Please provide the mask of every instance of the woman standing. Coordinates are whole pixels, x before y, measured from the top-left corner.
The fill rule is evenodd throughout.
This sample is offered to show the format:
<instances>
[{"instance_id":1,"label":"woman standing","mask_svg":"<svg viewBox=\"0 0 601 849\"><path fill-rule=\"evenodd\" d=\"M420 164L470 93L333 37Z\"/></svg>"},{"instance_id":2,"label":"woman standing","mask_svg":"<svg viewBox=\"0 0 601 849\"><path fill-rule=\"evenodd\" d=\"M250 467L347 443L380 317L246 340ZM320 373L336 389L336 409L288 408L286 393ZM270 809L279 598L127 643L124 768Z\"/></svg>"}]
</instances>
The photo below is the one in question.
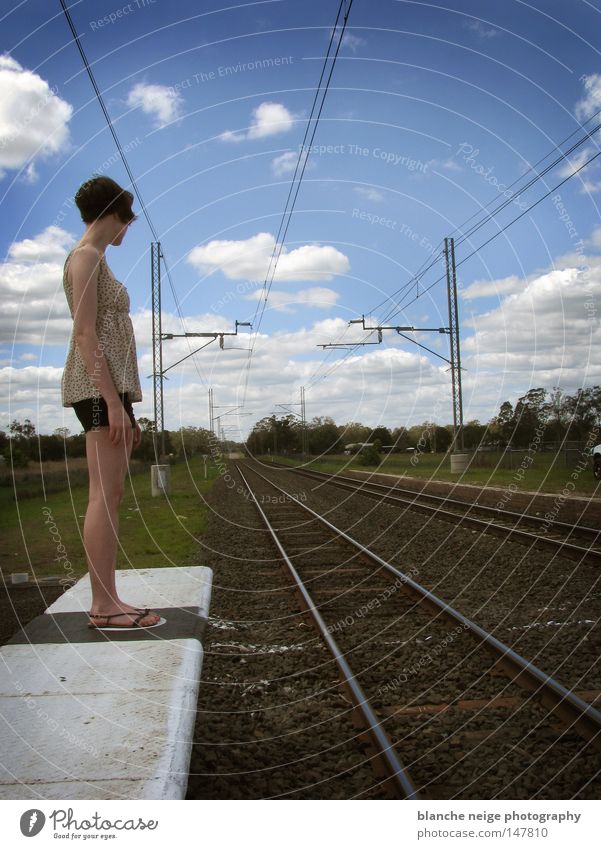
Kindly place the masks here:
<instances>
[{"instance_id":1,"label":"woman standing","mask_svg":"<svg viewBox=\"0 0 601 849\"><path fill-rule=\"evenodd\" d=\"M92 589L89 628L112 628L153 627L164 622L157 613L131 605L120 599L116 588L115 575L118 541L118 513L123 494L125 476L132 449L140 443L141 433L133 412L132 403L142 400L133 327L129 314L129 298L126 288L115 279L106 262L105 251L108 245L119 246L135 216L132 210L134 196L108 177L98 176L83 183L74 199L87 229L65 260L63 284L74 325L62 380L62 405L73 408L86 433L86 453L89 475L89 500L84 525L84 541Z\"/></svg>"}]
</instances>

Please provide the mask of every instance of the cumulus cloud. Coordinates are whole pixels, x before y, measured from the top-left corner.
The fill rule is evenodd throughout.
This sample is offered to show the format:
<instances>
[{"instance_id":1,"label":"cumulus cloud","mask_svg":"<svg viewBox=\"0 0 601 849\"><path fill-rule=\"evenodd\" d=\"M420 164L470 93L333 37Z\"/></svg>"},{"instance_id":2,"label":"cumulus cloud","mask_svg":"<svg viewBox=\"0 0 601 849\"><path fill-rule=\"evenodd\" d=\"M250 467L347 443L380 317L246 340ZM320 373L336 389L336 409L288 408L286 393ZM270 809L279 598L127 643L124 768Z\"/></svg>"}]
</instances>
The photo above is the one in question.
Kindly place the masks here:
<instances>
[{"instance_id":1,"label":"cumulus cloud","mask_svg":"<svg viewBox=\"0 0 601 849\"><path fill-rule=\"evenodd\" d=\"M480 19L473 19L472 20L464 23L464 27L477 34L480 38L487 39L497 36L499 34L499 30L491 27L487 27Z\"/></svg>"},{"instance_id":2,"label":"cumulus cloud","mask_svg":"<svg viewBox=\"0 0 601 849\"><path fill-rule=\"evenodd\" d=\"M464 328L471 328L474 332L461 343L467 369L486 369L516 380L523 387L531 376L535 384L549 387L557 385L573 388L601 380L601 329L599 321L600 302L594 294L600 292L601 268L590 263L589 268L558 268L532 278L520 288L504 298L497 308L463 321ZM510 277L499 283L507 283L511 289Z\"/></svg>"},{"instance_id":3,"label":"cumulus cloud","mask_svg":"<svg viewBox=\"0 0 601 849\"><path fill-rule=\"evenodd\" d=\"M350 31L347 28L342 39L341 48L348 47L354 54L359 47L367 44L365 39L356 35ZM333 44L336 45L343 27L339 26L330 31L330 36L328 36L328 41L331 36L332 32L334 32L334 39Z\"/></svg>"},{"instance_id":4,"label":"cumulus cloud","mask_svg":"<svg viewBox=\"0 0 601 849\"><path fill-rule=\"evenodd\" d=\"M262 232L248 239L239 241L227 240L214 240L203 246L199 246L190 251L186 261L206 275L220 270L230 280L248 279L254 281L265 280L269 270L270 278L274 267L270 262L276 243L275 238L271 233ZM348 258L334 247L325 245L305 245L291 250L283 246L278 262L274 279L278 281L295 280L330 280L336 275L343 274L349 271L350 265Z\"/></svg>"},{"instance_id":5,"label":"cumulus cloud","mask_svg":"<svg viewBox=\"0 0 601 849\"><path fill-rule=\"evenodd\" d=\"M66 345L71 333L71 320L62 287L62 270L68 247L75 241L72 235L58 227L50 226L33 238L15 242L9 248L7 260L0 264L0 297L2 301L2 310L0 316L0 339L8 342L51 345L58 344Z\"/></svg>"},{"instance_id":6,"label":"cumulus cloud","mask_svg":"<svg viewBox=\"0 0 601 849\"><path fill-rule=\"evenodd\" d=\"M431 168L440 168L445 170L459 172L462 170L459 164L451 157L445 159L438 159L434 158L427 161L426 165Z\"/></svg>"},{"instance_id":7,"label":"cumulus cloud","mask_svg":"<svg viewBox=\"0 0 601 849\"><path fill-rule=\"evenodd\" d=\"M139 83L134 86L128 96L127 105L133 108L141 108L144 113L152 117L156 126L160 128L181 117L183 100L180 94L168 86Z\"/></svg>"},{"instance_id":8,"label":"cumulus cloud","mask_svg":"<svg viewBox=\"0 0 601 849\"><path fill-rule=\"evenodd\" d=\"M9 55L3 53L0 57L0 178L5 175L8 169L20 169L29 162L24 177L26 182L35 182L37 175L34 163L29 161L36 157L45 158L65 150L69 142L68 124L73 114L73 107L64 100L37 74L24 68Z\"/></svg>"},{"instance_id":9,"label":"cumulus cloud","mask_svg":"<svg viewBox=\"0 0 601 849\"><path fill-rule=\"evenodd\" d=\"M370 201L378 202L382 202L384 199L384 194L380 191L370 187L366 187L358 186L354 188L356 193Z\"/></svg>"},{"instance_id":10,"label":"cumulus cloud","mask_svg":"<svg viewBox=\"0 0 601 849\"><path fill-rule=\"evenodd\" d=\"M585 163L589 159L597 152L593 147L585 147L568 157L559 169L559 176L564 177L570 177L575 174ZM580 171L577 178L580 182L580 193L591 193L601 190L601 181L595 182L595 177L599 177L599 173L601 166L598 159Z\"/></svg>"},{"instance_id":11,"label":"cumulus cloud","mask_svg":"<svg viewBox=\"0 0 601 849\"><path fill-rule=\"evenodd\" d=\"M576 118L580 121L584 121L592 116L601 106L601 74L592 74L590 75L584 75L583 82L585 92L584 97L577 102L574 110Z\"/></svg>"},{"instance_id":12,"label":"cumulus cloud","mask_svg":"<svg viewBox=\"0 0 601 849\"><path fill-rule=\"evenodd\" d=\"M247 132L235 132L228 130L224 131L220 137L223 141L234 142L264 138L289 131L293 128L295 116L282 104L268 101L262 103L253 110L250 126Z\"/></svg>"},{"instance_id":13,"label":"cumulus cloud","mask_svg":"<svg viewBox=\"0 0 601 849\"><path fill-rule=\"evenodd\" d=\"M271 163L272 171L276 177L280 177L290 173L294 173L298 163L297 177L299 176L304 166L305 172L315 168L315 162L309 158L307 161L307 151L304 150L299 163L299 154L293 151L286 151L286 152L274 158Z\"/></svg>"},{"instance_id":14,"label":"cumulus cloud","mask_svg":"<svg viewBox=\"0 0 601 849\"><path fill-rule=\"evenodd\" d=\"M461 297L466 300L514 293L525 287L524 280L515 275L512 275L505 278L494 280L484 280L476 281L461 292Z\"/></svg>"},{"instance_id":15,"label":"cumulus cloud","mask_svg":"<svg viewBox=\"0 0 601 849\"><path fill-rule=\"evenodd\" d=\"M336 305L340 294L329 288L313 287L293 293L272 289L269 294L268 303L270 308L280 312L291 313L296 311L292 307L304 307L320 309L326 309ZM256 290L244 297L248 300L260 300L263 296L262 290Z\"/></svg>"}]
</instances>

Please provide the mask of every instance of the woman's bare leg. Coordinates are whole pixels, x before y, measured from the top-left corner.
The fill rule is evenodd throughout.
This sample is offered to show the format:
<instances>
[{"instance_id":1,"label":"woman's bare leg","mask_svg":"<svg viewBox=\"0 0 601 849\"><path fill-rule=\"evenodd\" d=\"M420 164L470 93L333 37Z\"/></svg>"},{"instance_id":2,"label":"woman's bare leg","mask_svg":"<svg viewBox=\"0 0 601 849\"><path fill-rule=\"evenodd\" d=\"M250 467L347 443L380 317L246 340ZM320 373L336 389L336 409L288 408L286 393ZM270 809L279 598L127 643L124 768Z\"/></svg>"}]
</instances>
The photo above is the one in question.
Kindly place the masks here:
<instances>
[{"instance_id":1,"label":"woman's bare leg","mask_svg":"<svg viewBox=\"0 0 601 849\"><path fill-rule=\"evenodd\" d=\"M90 612L96 614L113 614L123 611L124 617L113 620L116 625L124 624L139 614L139 610L120 600L115 583L115 571L118 547L119 509L123 494L124 482L132 447L132 435L128 431L126 440L114 445L109 438L109 427L101 427L86 433L86 451L89 474L89 501L84 524L84 540L92 589L92 603ZM158 614L150 613L139 622L144 625L155 624L159 618Z\"/></svg>"}]
</instances>

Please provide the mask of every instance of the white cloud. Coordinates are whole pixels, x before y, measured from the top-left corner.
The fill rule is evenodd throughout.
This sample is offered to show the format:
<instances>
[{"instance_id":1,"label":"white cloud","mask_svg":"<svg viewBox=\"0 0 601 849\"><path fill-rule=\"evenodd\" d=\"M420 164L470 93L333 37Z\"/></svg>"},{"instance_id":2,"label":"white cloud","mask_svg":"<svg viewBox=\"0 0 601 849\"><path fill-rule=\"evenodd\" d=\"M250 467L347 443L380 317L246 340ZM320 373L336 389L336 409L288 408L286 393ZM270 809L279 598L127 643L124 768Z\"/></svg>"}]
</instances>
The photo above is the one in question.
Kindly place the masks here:
<instances>
[{"instance_id":1,"label":"white cloud","mask_svg":"<svg viewBox=\"0 0 601 849\"><path fill-rule=\"evenodd\" d=\"M129 94L127 104L133 108L141 108L144 113L153 117L156 127L162 127L181 117L181 112L183 100L180 94L168 86L139 83L135 85Z\"/></svg>"},{"instance_id":2,"label":"white cloud","mask_svg":"<svg viewBox=\"0 0 601 849\"><path fill-rule=\"evenodd\" d=\"M585 91L584 97L576 103L574 111L577 119L582 122L591 117L601 106L601 74L593 74L589 75L584 75L583 83Z\"/></svg>"},{"instance_id":3,"label":"white cloud","mask_svg":"<svg viewBox=\"0 0 601 849\"><path fill-rule=\"evenodd\" d=\"M236 133L229 130L224 131L220 137L223 141L234 142L263 138L289 131L293 128L295 116L282 104L268 101L262 103L253 110L252 117L248 131Z\"/></svg>"},{"instance_id":4,"label":"white cloud","mask_svg":"<svg viewBox=\"0 0 601 849\"><path fill-rule=\"evenodd\" d=\"M514 274L505 278L494 280L480 280L473 283L465 289L461 291L461 297L466 300L472 300L477 298L504 295L513 293L525 288L525 281Z\"/></svg>"},{"instance_id":5,"label":"white cloud","mask_svg":"<svg viewBox=\"0 0 601 849\"><path fill-rule=\"evenodd\" d=\"M299 162L299 154L293 151L286 151L286 152L274 158L271 163L272 171L276 177L280 177L290 173L294 173L298 163L297 177L299 176L304 166L306 172L316 167L314 161L310 159L307 160L307 151L304 151ZM304 164L306 161L306 167Z\"/></svg>"},{"instance_id":6,"label":"white cloud","mask_svg":"<svg viewBox=\"0 0 601 849\"><path fill-rule=\"evenodd\" d=\"M376 202L382 202L384 199L384 194L380 191L376 189L368 187L357 186L354 190L358 194L368 200Z\"/></svg>"},{"instance_id":7,"label":"white cloud","mask_svg":"<svg viewBox=\"0 0 601 849\"><path fill-rule=\"evenodd\" d=\"M479 19L474 19L463 24L468 29L476 33L479 37L487 39L497 36L499 34L499 30L490 27L486 27Z\"/></svg>"},{"instance_id":8,"label":"white cloud","mask_svg":"<svg viewBox=\"0 0 601 849\"><path fill-rule=\"evenodd\" d=\"M347 29L346 30L343 37L341 46L342 48L347 47L354 53L361 46L367 44L365 39L354 34ZM338 25L332 32L332 29L328 38L328 42L333 31L334 37L333 45L336 45L338 41L342 27Z\"/></svg>"},{"instance_id":9,"label":"white cloud","mask_svg":"<svg viewBox=\"0 0 601 849\"><path fill-rule=\"evenodd\" d=\"M71 331L71 321L62 286L62 273L68 247L74 242L73 236L59 227L51 226L35 237L13 243L10 247L8 260L0 264L0 297L2 301L2 310L0 314L0 338L5 341L42 345L67 344Z\"/></svg>"},{"instance_id":10,"label":"white cloud","mask_svg":"<svg viewBox=\"0 0 601 849\"><path fill-rule=\"evenodd\" d=\"M39 75L24 68L10 56L3 54L0 58L0 178L5 175L7 169L19 169L29 163L23 179L28 182L35 182L37 175L33 162L28 162L35 157L45 158L67 149L69 142L68 123L72 117L73 109L71 105L59 97Z\"/></svg>"},{"instance_id":11,"label":"white cloud","mask_svg":"<svg viewBox=\"0 0 601 849\"><path fill-rule=\"evenodd\" d=\"M601 304L595 293L600 292L601 268L591 263L588 271L572 267L552 270L534 277L515 292L506 296L497 308L463 320L463 328L473 328L474 333L461 343L467 370L488 370L512 380L522 388L528 382L548 387L559 385L573 389L601 379L601 329L599 319ZM501 285L512 278L505 278Z\"/></svg>"},{"instance_id":12,"label":"white cloud","mask_svg":"<svg viewBox=\"0 0 601 849\"><path fill-rule=\"evenodd\" d=\"M276 311L290 313L296 311L291 307L304 307L322 309L326 309L336 305L340 295L330 288L312 287L294 293L271 289L268 299L268 306ZM263 296L262 290L256 290L245 296L245 300L260 300Z\"/></svg>"},{"instance_id":13,"label":"white cloud","mask_svg":"<svg viewBox=\"0 0 601 849\"><path fill-rule=\"evenodd\" d=\"M459 172L462 170L460 166L453 158L450 157L446 159L438 159L434 158L427 161L426 165L431 168L441 168L445 170Z\"/></svg>"},{"instance_id":14,"label":"white cloud","mask_svg":"<svg viewBox=\"0 0 601 849\"><path fill-rule=\"evenodd\" d=\"M567 158L558 171L560 177L570 177L576 173L584 164L589 159L597 152L593 147L586 147ZM580 193L592 193L601 190L601 182L594 182L594 175L598 173L601 166L598 159L578 173L578 179L582 181L581 186Z\"/></svg>"},{"instance_id":15,"label":"white cloud","mask_svg":"<svg viewBox=\"0 0 601 849\"><path fill-rule=\"evenodd\" d=\"M262 232L248 239L239 241L225 240L214 240L203 246L199 246L191 250L187 258L188 262L204 274L209 274L220 270L230 280L248 279L254 281L264 280L269 272L270 278L273 273L273 261L270 269L270 262L276 243L273 234ZM274 279L278 281L293 280L331 280L335 275L347 273L350 267L348 258L334 247L325 245L304 245L290 251L285 245L280 253Z\"/></svg>"}]
</instances>

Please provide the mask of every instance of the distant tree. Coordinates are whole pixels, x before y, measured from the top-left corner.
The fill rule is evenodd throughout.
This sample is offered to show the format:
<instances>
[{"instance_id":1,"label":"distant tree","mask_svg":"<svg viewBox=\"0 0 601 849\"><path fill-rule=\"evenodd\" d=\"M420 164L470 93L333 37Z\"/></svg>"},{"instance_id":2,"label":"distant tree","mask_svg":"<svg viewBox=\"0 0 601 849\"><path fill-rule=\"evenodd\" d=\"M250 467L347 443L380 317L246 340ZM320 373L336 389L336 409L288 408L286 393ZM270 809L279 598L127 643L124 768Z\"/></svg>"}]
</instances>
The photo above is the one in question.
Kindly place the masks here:
<instances>
[{"instance_id":1,"label":"distant tree","mask_svg":"<svg viewBox=\"0 0 601 849\"><path fill-rule=\"evenodd\" d=\"M35 427L29 418L26 418L23 424L15 419L9 424L9 432L12 439L24 440L28 440L34 437L36 433Z\"/></svg>"},{"instance_id":2,"label":"distant tree","mask_svg":"<svg viewBox=\"0 0 601 849\"><path fill-rule=\"evenodd\" d=\"M574 395L566 397L566 409L568 433L570 439L586 440L592 429L601 425L601 387L596 385L588 388L579 388Z\"/></svg>"},{"instance_id":3,"label":"distant tree","mask_svg":"<svg viewBox=\"0 0 601 849\"><path fill-rule=\"evenodd\" d=\"M407 428L403 427L393 429L392 434L392 439L395 446L395 450L400 451L405 451L410 445L410 437Z\"/></svg>"},{"instance_id":4,"label":"distant tree","mask_svg":"<svg viewBox=\"0 0 601 849\"><path fill-rule=\"evenodd\" d=\"M511 440L513 429L514 411L513 406L510 401L506 401L501 404L499 412L489 423L489 430L494 442L504 445L507 445Z\"/></svg>"},{"instance_id":5,"label":"distant tree","mask_svg":"<svg viewBox=\"0 0 601 849\"><path fill-rule=\"evenodd\" d=\"M187 427L182 427L179 431L173 432L174 440L178 449L178 453L192 456L197 453L210 454L210 441L211 435L209 431L203 428L189 426ZM151 431L147 430L142 433L151 435Z\"/></svg>"},{"instance_id":6,"label":"distant tree","mask_svg":"<svg viewBox=\"0 0 601 849\"><path fill-rule=\"evenodd\" d=\"M356 422L350 422L338 428L340 437L340 441L342 445L354 444L369 441L370 430L368 427Z\"/></svg>"},{"instance_id":7,"label":"distant tree","mask_svg":"<svg viewBox=\"0 0 601 849\"><path fill-rule=\"evenodd\" d=\"M433 430L433 435L432 439L433 449L436 453L442 453L448 450L452 441L452 432L450 428L436 425Z\"/></svg>"},{"instance_id":8,"label":"distant tree","mask_svg":"<svg viewBox=\"0 0 601 849\"><path fill-rule=\"evenodd\" d=\"M471 420L463 425L464 448L469 449L476 449L480 444L484 437L487 428L477 420Z\"/></svg>"},{"instance_id":9,"label":"distant tree","mask_svg":"<svg viewBox=\"0 0 601 849\"><path fill-rule=\"evenodd\" d=\"M548 420L548 432L549 438L554 440L558 446L565 436L568 430L570 418L569 401L569 396L565 395L560 387L555 387L548 395L543 408Z\"/></svg>"},{"instance_id":10,"label":"distant tree","mask_svg":"<svg viewBox=\"0 0 601 849\"><path fill-rule=\"evenodd\" d=\"M379 466L381 459L380 455L381 447L379 440L372 445L363 448L359 454L359 461L361 465L368 466Z\"/></svg>"},{"instance_id":11,"label":"distant tree","mask_svg":"<svg viewBox=\"0 0 601 849\"><path fill-rule=\"evenodd\" d=\"M314 417L307 427L307 435L309 450L311 454L317 454L332 453L343 448L343 441L340 437L339 431L333 419L327 416L325 417Z\"/></svg>"},{"instance_id":12,"label":"distant tree","mask_svg":"<svg viewBox=\"0 0 601 849\"><path fill-rule=\"evenodd\" d=\"M371 433L368 441L374 441L379 440L382 446L389 446L393 444L393 438L391 432L387 427L379 426L374 429Z\"/></svg>"}]
</instances>

